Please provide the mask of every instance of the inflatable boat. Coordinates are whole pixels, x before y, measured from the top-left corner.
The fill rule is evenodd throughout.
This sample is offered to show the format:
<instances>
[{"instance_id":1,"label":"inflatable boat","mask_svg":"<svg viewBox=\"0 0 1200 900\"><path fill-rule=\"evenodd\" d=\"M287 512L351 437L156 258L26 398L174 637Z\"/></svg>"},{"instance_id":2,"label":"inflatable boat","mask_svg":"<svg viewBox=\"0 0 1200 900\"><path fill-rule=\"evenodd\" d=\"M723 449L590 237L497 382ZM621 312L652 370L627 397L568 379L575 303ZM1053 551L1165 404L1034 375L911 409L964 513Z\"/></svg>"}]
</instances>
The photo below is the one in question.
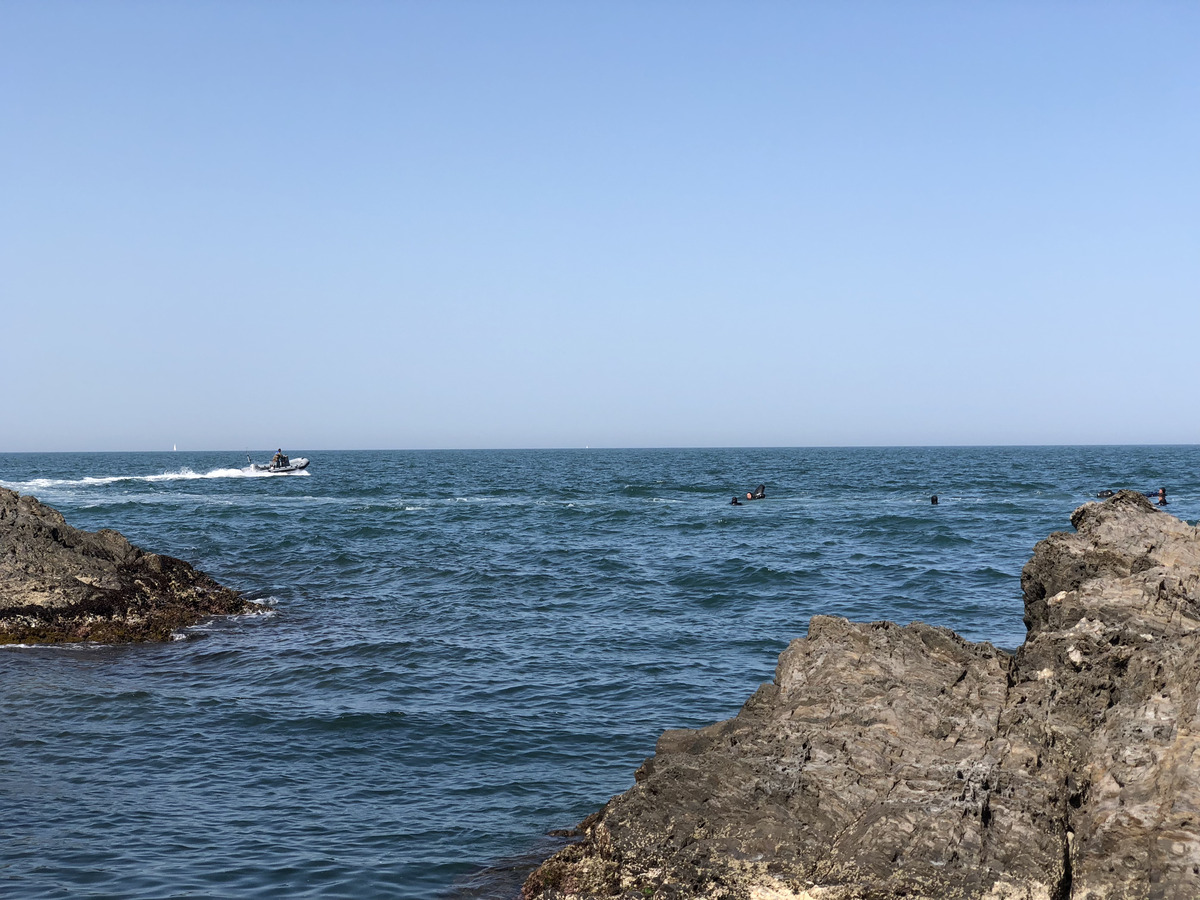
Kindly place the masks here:
<instances>
[{"instance_id":1,"label":"inflatable boat","mask_svg":"<svg viewBox=\"0 0 1200 900\"><path fill-rule=\"evenodd\" d=\"M252 469L259 472L266 472L274 474L281 474L305 470L309 464L308 458L297 458L293 460L284 457L282 464L272 464L262 465L254 463L247 457Z\"/></svg>"}]
</instances>

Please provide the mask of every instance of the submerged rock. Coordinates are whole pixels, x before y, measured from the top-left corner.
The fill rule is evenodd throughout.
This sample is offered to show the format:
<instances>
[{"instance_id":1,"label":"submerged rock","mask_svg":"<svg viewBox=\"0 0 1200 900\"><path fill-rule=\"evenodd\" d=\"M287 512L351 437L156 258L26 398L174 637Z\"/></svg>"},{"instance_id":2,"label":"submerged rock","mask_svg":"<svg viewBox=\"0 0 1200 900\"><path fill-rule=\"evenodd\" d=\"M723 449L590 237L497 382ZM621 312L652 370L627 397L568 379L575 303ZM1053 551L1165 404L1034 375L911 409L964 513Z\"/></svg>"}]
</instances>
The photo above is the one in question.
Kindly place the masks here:
<instances>
[{"instance_id":1,"label":"submerged rock","mask_svg":"<svg viewBox=\"0 0 1200 900\"><path fill-rule=\"evenodd\" d=\"M1083 505L1070 517L1077 533L1054 533L1038 544L1022 575L1028 639L1014 655L923 624L859 623L818 615L780 657L774 682L760 687L735 718L702 729L667 731L636 775L636 785L580 824L580 840L557 853L530 876L521 893L525 900L580 898L728 898L732 900L1063 900L1192 899L1200 889L1200 533L1132 492L1121 492L1106 502Z\"/></svg>"},{"instance_id":2,"label":"submerged rock","mask_svg":"<svg viewBox=\"0 0 1200 900\"><path fill-rule=\"evenodd\" d=\"M173 631L212 616L252 612L262 608L176 558L146 552L130 544L119 532L105 529L94 533L71 528L60 513L34 499L0 487L0 643L120 642L169 640Z\"/></svg>"}]
</instances>

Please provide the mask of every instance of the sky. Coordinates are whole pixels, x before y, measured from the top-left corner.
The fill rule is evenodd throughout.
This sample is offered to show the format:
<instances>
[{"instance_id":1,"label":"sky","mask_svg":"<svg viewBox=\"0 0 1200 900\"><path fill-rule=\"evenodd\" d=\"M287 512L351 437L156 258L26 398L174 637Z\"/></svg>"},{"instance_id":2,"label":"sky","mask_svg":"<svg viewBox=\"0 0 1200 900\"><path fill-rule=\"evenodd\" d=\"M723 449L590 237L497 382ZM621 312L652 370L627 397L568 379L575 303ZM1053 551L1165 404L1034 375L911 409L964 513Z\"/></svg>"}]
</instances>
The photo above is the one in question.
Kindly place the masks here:
<instances>
[{"instance_id":1,"label":"sky","mask_svg":"<svg viewBox=\"0 0 1200 900\"><path fill-rule=\"evenodd\" d=\"M77 2L0 0L0 451L590 447L1199 443L1200 295L1200 5L1193 2L540 2L460 0L437 2Z\"/></svg>"}]
</instances>

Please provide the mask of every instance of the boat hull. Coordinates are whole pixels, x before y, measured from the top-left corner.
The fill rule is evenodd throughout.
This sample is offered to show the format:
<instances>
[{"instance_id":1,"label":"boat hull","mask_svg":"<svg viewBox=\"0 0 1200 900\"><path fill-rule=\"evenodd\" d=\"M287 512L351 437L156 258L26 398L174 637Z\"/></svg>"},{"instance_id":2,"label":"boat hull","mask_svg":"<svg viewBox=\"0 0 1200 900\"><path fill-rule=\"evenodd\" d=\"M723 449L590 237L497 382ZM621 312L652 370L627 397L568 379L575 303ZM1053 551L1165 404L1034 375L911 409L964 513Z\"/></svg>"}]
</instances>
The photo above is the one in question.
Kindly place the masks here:
<instances>
[{"instance_id":1,"label":"boat hull","mask_svg":"<svg viewBox=\"0 0 1200 900\"><path fill-rule=\"evenodd\" d=\"M271 473L272 474L284 474L294 472L301 471L307 468L309 464L309 460L305 458L298 458L294 460L290 460L288 464L284 466L262 465L250 463L254 471Z\"/></svg>"}]
</instances>

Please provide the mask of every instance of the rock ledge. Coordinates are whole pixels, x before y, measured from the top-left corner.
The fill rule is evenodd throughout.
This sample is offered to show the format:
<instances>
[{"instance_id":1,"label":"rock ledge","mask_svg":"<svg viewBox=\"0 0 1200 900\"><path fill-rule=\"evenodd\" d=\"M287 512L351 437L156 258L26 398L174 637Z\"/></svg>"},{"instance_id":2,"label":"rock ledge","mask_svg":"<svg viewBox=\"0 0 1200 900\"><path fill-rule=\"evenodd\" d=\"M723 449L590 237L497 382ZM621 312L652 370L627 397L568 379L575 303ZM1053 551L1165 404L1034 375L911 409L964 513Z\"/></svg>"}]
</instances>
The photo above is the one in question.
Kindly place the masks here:
<instances>
[{"instance_id":1,"label":"rock ledge","mask_svg":"<svg viewBox=\"0 0 1200 900\"><path fill-rule=\"evenodd\" d=\"M108 643L169 640L173 632L211 616L253 612L263 609L237 592L224 587L181 560L144 551L130 544L120 533L107 529L92 533L69 527L60 513L34 499L0 487L0 643L52 643L90 641Z\"/></svg>"},{"instance_id":2,"label":"rock ledge","mask_svg":"<svg viewBox=\"0 0 1200 900\"><path fill-rule=\"evenodd\" d=\"M774 682L760 687L735 718L698 730L667 731L636 775L636 785L580 824L580 838L532 873L521 892L525 900L584 898L705 898L733 900L1194 900L1200 884L1200 533L1130 491L1084 506L1071 517L1076 533L1054 533L1038 544L1022 575L1028 639L1014 655L924 624L858 623L814 616L807 638L793 641L780 657Z\"/></svg>"}]
</instances>

